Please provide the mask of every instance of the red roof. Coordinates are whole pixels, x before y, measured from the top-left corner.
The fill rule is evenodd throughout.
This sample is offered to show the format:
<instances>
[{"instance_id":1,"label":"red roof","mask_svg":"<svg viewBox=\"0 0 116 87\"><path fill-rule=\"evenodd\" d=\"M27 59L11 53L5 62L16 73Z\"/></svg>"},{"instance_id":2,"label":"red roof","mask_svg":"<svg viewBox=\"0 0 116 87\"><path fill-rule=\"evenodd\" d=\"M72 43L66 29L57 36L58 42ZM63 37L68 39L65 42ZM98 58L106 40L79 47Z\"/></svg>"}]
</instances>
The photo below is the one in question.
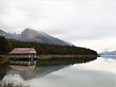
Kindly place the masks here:
<instances>
[{"instance_id":1,"label":"red roof","mask_svg":"<svg viewBox=\"0 0 116 87\"><path fill-rule=\"evenodd\" d=\"M23 54L32 53L36 53L35 49L33 48L17 48L13 49L10 53L11 54Z\"/></svg>"}]
</instances>

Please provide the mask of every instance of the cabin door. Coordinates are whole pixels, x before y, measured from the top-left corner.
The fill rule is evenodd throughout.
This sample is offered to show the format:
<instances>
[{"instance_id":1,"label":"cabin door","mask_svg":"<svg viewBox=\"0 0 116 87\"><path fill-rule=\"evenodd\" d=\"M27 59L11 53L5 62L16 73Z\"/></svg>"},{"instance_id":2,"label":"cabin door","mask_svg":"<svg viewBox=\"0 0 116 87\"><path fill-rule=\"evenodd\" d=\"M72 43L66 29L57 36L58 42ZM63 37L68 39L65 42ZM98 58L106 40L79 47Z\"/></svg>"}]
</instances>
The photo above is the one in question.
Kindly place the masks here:
<instances>
[{"instance_id":1,"label":"cabin door","mask_svg":"<svg viewBox=\"0 0 116 87\"><path fill-rule=\"evenodd\" d=\"M31 54L31 64L34 64L34 54Z\"/></svg>"}]
</instances>

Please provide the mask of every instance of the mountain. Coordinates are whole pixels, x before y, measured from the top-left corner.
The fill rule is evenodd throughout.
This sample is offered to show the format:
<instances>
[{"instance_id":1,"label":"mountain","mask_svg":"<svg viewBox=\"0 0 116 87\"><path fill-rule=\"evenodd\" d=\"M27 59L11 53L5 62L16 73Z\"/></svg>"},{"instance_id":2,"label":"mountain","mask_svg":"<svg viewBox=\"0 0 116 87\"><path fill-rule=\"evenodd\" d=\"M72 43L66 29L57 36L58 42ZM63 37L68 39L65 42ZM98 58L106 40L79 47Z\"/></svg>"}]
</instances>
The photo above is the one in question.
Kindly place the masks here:
<instances>
[{"instance_id":1,"label":"mountain","mask_svg":"<svg viewBox=\"0 0 116 87\"><path fill-rule=\"evenodd\" d=\"M103 51L105 52L101 52L100 55L116 55L116 51Z\"/></svg>"},{"instance_id":2,"label":"mountain","mask_svg":"<svg viewBox=\"0 0 116 87\"><path fill-rule=\"evenodd\" d=\"M19 40L17 41L31 42L45 43L59 45L73 45L71 44L59 39L49 35L44 32L37 31L29 28L27 28L20 34L11 34L6 32L2 30L0 30L0 36L4 36L8 39Z\"/></svg>"},{"instance_id":3,"label":"mountain","mask_svg":"<svg viewBox=\"0 0 116 87\"><path fill-rule=\"evenodd\" d=\"M3 36L7 38L7 37L11 37L9 36L11 35L2 30L0 30L0 36Z\"/></svg>"}]
</instances>

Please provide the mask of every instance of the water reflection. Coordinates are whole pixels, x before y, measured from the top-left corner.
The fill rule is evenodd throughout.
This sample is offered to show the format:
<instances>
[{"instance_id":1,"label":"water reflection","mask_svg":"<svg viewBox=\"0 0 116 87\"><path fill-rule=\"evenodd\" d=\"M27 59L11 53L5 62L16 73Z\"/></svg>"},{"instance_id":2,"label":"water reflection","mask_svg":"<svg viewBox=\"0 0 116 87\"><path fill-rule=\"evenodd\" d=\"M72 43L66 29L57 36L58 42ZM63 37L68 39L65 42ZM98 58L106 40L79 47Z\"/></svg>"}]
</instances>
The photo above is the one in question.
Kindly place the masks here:
<instances>
[{"instance_id":1,"label":"water reflection","mask_svg":"<svg viewBox=\"0 0 116 87\"><path fill-rule=\"evenodd\" d=\"M60 65L62 66L55 66L41 67L37 67L33 70L27 70L29 71L25 70L24 71L20 70L16 70L16 71L12 69L7 72L8 77L10 74L12 76L16 74L17 76L19 74L22 78L24 80L28 80L36 78L39 78L51 73L58 70L63 68L67 66L63 65Z\"/></svg>"},{"instance_id":2,"label":"water reflection","mask_svg":"<svg viewBox=\"0 0 116 87\"><path fill-rule=\"evenodd\" d=\"M4 77L3 80L8 79L16 80L20 82L27 84L25 85L29 85L32 87L115 87L116 85L116 68L115 70L116 64L116 60L112 59L111 58L107 59L100 57L93 61L89 62L90 60L88 59L85 64L85 58L83 59L84 61L82 62L79 61L83 61L80 59L76 59L76 60L72 58L63 60L58 58L56 62L55 59L51 59L39 60L37 66L34 70L26 71L17 71L10 69L7 68L7 73ZM0 74L1 76L1 72ZM91 59L92 61L92 58Z\"/></svg>"},{"instance_id":3,"label":"water reflection","mask_svg":"<svg viewBox=\"0 0 116 87\"><path fill-rule=\"evenodd\" d=\"M14 70L7 65L5 64L0 64L0 69L3 69L1 70L0 71L0 80L2 80L5 75L7 76L11 75L12 76L16 74L17 75L19 75L23 78L21 79L28 80L35 78L39 78L44 76L53 72L61 69L65 67L69 67L67 66L72 65L76 63L85 63L96 59L96 57L87 57L89 58L84 57L80 57L78 58L55 58L43 59L39 59L37 65L35 69L31 70Z\"/></svg>"},{"instance_id":4,"label":"water reflection","mask_svg":"<svg viewBox=\"0 0 116 87\"><path fill-rule=\"evenodd\" d=\"M54 72L44 77L39 79L40 78L36 78L28 81L27 83L32 87L115 87L116 85L116 68L115 70L116 64L115 66L116 62L116 61L112 59L108 60L110 59L106 59L99 57L101 58L97 58L97 60L91 62L79 64L74 64L70 66L69 66L57 71L58 72ZM111 68L113 69L110 69Z\"/></svg>"},{"instance_id":5,"label":"water reflection","mask_svg":"<svg viewBox=\"0 0 116 87\"><path fill-rule=\"evenodd\" d=\"M71 57L65 58L55 58L43 59L39 59L38 64L36 65L41 66L53 66L56 65L54 66L59 65L67 65L72 64L72 65L76 63L81 64L79 63L84 63L92 61L98 58L95 56L92 57L76 57L78 58L73 57L69 58Z\"/></svg>"},{"instance_id":6,"label":"water reflection","mask_svg":"<svg viewBox=\"0 0 116 87\"><path fill-rule=\"evenodd\" d=\"M7 73L8 67L6 64L0 64L0 80L2 80Z\"/></svg>"}]
</instances>

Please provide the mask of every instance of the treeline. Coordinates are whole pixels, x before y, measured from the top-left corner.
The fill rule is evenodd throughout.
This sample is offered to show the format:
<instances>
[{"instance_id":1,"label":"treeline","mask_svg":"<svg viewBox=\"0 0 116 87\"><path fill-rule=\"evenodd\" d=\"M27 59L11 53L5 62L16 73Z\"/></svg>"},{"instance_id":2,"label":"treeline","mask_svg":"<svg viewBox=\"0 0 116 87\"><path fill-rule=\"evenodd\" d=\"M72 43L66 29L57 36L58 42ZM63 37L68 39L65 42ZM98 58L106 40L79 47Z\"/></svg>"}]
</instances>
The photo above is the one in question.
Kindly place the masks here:
<instances>
[{"instance_id":1,"label":"treeline","mask_svg":"<svg viewBox=\"0 0 116 87\"><path fill-rule=\"evenodd\" d=\"M59 45L47 44L32 42L25 42L13 40L7 40L6 44L9 45L5 47L7 47L5 53L6 51L9 52L15 48L34 48L37 52L37 54L56 54L61 55L70 54L74 54L79 55L77 54L82 55L97 55L97 52L90 49L80 47L72 46L63 46ZM0 51L0 52L3 52L1 51ZM0 49L1 50L3 49Z\"/></svg>"},{"instance_id":2,"label":"treeline","mask_svg":"<svg viewBox=\"0 0 116 87\"><path fill-rule=\"evenodd\" d=\"M8 51L8 41L4 38L6 37L0 36L0 54L6 54Z\"/></svg>"}]
</instances>

